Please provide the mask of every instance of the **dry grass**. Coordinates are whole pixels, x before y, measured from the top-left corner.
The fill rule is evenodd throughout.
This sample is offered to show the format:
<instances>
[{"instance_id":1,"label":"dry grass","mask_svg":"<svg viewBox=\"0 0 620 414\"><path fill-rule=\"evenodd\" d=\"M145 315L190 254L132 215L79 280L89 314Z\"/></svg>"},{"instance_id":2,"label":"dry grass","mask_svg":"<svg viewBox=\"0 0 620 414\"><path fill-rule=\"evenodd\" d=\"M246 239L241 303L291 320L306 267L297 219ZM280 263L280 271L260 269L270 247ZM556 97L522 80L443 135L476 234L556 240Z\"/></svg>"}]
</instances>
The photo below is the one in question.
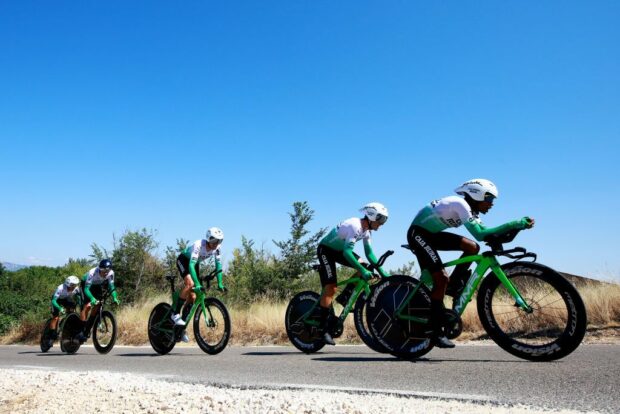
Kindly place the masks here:
<instances>
[{"instance_id":1,"label":"dry grass","mask_svg":"<svg viewBox=\"0 0 620 414\"><path fill-rule=\"evenodd\" d=\"M230 344L242 345L289 344L283 323L287 303L263 300L252 305L248 308L238 308L228 305L233 325ZM589 282L577 287L586 305L589 323L586 341L596 341L602 338L618 337L620 330L620 285ZM135 345L148 344L147 325L149 315L156 303L169 301L168 295L160 295L142 303L130 306L125 305L115 311L117 318L119 330L118 344ZM39 323L26 322L0 338L0 343L6 344L17 343L38 343L43 321ZM465 330L459 339L466 340L482 339L487 337L479 320L474 299L468 306L462 317ZM345 330L338 343L360 343L350 315L345 325Z\"/></svg>"}]
</instances>

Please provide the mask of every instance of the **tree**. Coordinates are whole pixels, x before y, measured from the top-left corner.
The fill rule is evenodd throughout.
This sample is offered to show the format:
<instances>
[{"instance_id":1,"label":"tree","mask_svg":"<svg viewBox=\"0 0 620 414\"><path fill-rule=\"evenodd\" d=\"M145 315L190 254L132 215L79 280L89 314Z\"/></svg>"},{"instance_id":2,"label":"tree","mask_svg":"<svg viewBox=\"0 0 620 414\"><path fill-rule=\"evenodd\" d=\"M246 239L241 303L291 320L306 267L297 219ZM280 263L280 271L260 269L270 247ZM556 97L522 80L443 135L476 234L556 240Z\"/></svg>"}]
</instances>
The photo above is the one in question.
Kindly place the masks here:
<instances>
[{"instance_id":1,"label":"tree","mask_svg":"<svg viewBox=\"0 0 620 414\"><path fill-rule=\"evenodd\" d=\"M281 249L281 258L278 259L278 263L282 268L284 278L298 278L309 271L311 264L316 260L316 250L319 242L325 234L328 229L322 228L311 236L305 237L311 232L305 228L313 217L315 212L308 205L306 201L293 203L293 212L289 214L291 221L290 239L283 241L274 241L275 245Z\"/></svg>"},{"instance_id":2,"label":"tree","mask_svg":"<svg viewBox=\"0 0 620 414\"><path fill-rule=\"evenodd\" d=\"M6 270L1 261L0 264L0 276L1 278L4 274Z\"/></svg>"}]
</instances>

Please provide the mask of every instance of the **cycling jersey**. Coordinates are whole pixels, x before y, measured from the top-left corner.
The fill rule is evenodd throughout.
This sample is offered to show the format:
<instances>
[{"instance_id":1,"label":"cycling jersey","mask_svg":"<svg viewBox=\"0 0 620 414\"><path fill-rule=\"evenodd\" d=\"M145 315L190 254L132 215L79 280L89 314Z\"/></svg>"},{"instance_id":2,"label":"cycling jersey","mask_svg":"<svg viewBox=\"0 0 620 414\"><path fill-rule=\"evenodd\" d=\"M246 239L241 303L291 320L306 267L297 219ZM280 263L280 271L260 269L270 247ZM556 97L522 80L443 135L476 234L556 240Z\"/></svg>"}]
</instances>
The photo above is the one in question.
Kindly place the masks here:
<instances>
[{"instance_id":1,"label":"cycling jersey","mask_svg":"<svg viewBox=\"0 0 620 414\"><path fill-rule=\"evenodd\" d=\"M377 259L373 251L371 244L371 237L370 230L364 230L360 218L355 217L346 220L342 222L328 233L318 244L326 246L335 251L342 252L349 265L362 273L368 272L359 262L353 251L356 242L363 240L365 253L369 261L373 264L377 264ZM383 276L388 276L380 266L378 270Z\"/></svg>"},{"instance_id":2,"label":"cycling jersey","mask_svg":"<svg viewBox=\"0 0 620 414\"><path fill-rule=\"evenodd\" d=\"M464 224L467 229L478 241L482 241L490 234L502 233L514 229L524 229L527 225L527 221L525 218L517 220L492 228L484 226L478 215L473 213L470 206L463 198L456 196L449 196L444 198L434 201L420 210L413 220L412 225L420 227L431 233L438 233L450 227L458 227Z\"/></svg>"},{"instance_id":3,"label":"cycling jersey","mask_svg":"<svg viewBox=\"0 0 620 414\"><path fill-rule=\"evenodd\" d=\"M80 288L76 286L73 291L69 291L64 283L57 287L52 297L51 303L54 310L60 311L62 308L61 304L65 303L78 303L81 297L81 293Z\"/></svg>"},{"instance_id":4,"label":"cycling jersey","mask_svg":"<svg viewBox=\"0 0 620 414\"><path fill-rule=\"evenodd\" d=\"M112 291L112 296L114 300L117 300L117 294L115 290L114 281L114 271L110 269L106 276L101 275L99 267L96 267L91 269L83 275L82 280L83 289L85 294L90 300L91 302L95 302L97 300L94 296L101 296L100 294L94 295L91 291L91 287L96 288L97 292L100 293L102 287L106 282L108 285L108 289Z\"/></svg>"},{"instance_id":5,"label":"cycling jersey","mask_svg":"<svg viewBox=\"0 0 620 414\"><path fill-rule=\"evenodd\" d=\"M196 287L200 286L196 269L200 261L213 258L216 267L218 284L221 288L222 284L221 279L222 272L221 261L221 252L219 246L213 250L208 248L208 241L205 239L196 240L192 245L190 245L183 251L178 259L185 258L185 260L180 260L184 267L189 267L189 272ZM183 263L188 259L190 263ZM179 268L180 271L185 270L186 269ZM177 267L179 264L179 260L177 260ZM182 274L183 278L187 273Z\"/></svg>"}]
</instances>

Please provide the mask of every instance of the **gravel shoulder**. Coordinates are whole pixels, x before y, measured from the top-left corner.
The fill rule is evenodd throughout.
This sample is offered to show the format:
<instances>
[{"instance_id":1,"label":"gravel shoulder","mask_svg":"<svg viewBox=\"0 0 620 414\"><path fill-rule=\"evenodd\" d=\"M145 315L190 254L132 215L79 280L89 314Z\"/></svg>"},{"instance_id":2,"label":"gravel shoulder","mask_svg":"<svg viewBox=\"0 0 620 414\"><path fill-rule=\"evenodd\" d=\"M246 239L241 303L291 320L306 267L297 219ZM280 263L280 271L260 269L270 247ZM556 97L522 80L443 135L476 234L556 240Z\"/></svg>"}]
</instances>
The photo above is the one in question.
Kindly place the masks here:
<instances>
[{"instance_id":1,"label":"gravel shoulder","mask_svg":"<svg viewBox=\"0 0 620 414\"><path fill-rule=\"evenodd\" d=\"M113 413L148 413L171 412L198 413L398 413L426 413L430 412L515 414L528 413L576 413L581 411L564 410L560 411L544 410L534 407L496 404L492 402L479 402L451 400L440 398L392 394L363 393L351 391L284 389L250 389L192 384L130 373L49 371L37 369L0 369L0 413L66 413L86 409L90 412Z\"/></svg>"}]
</instances>

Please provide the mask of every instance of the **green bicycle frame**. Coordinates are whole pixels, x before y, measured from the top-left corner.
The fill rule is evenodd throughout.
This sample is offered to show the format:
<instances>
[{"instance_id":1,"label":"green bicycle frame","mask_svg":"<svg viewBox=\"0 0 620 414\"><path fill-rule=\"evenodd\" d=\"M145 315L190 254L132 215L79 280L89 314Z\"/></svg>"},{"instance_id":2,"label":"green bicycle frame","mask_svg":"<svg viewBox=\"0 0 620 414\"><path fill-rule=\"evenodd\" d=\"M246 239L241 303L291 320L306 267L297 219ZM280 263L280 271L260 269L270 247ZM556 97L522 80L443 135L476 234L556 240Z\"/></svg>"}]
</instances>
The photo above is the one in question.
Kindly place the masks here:
<instances>
[{"instance_id":1,"label":"green bicycle frame","mask_svg":"<svg viewBox=\"0 0 620 414\"><path fill-rule=\"evenodd\" d=\"M202 307L203 314L205 319L205 323L210 327L212 326L213 316L210 311L209 307L205 305L206 292L199 288L194 288L193 290L196 295L196 299L192 305L189 313L184 321L187 325L192 319L199 306ZM175 309L179 299L179 291L174 291L172 300L173 298L171 309ZM174 333L174 327L171 329L165 329L161 327L162 322L158 328L163 332Z\"/></svg>"},{"instance_id":2,"label":"green bicycle frame","mask_svg":"<svg viewBox=\"0 0 620 414\"><path fill-rule=\"evenodd\" d=\"M477 263L476 267L472 274L468 280L462 293L455 301L453 309L459 316L462 315L467 305L472 299L487 271L491 269L492 273L497 277L514 299L516 304L526 312L530 313L532 309L518 291L505 274L495 256L482 254L463 257L446 263L445 262L444 267L451 267L463 263ZM408 303L417 292L422 283L431 290L433 284L432 277L428 270L423 270L420 280L420 284L410 293L396 310L396 314L398 318L424 324L428 323L428 318L421 318L404 314L403 311Z\"/></svg>"},{"instance_id":3,"label":"green bicycle frame","mask_svg":"<svg viewBox=\"0 0 620 414\"><path fill-rule=\"evenodd\" d=\"M361 293L364 292L367 297L370 295L370 286L367 281L360 277L352 277L337 283L338 287L353 283L355 284L353 292L339 317L339 321L343 322L346 318L357 301ZM319 301L317 301L313 307L304 315L303 319L306 324L317 327L320 325L320 321L312 318L313 313L317 306L319 306ZM321 292L321 297L323 296L325 289L324 287Z\"/></svg>"}]
</instances>

